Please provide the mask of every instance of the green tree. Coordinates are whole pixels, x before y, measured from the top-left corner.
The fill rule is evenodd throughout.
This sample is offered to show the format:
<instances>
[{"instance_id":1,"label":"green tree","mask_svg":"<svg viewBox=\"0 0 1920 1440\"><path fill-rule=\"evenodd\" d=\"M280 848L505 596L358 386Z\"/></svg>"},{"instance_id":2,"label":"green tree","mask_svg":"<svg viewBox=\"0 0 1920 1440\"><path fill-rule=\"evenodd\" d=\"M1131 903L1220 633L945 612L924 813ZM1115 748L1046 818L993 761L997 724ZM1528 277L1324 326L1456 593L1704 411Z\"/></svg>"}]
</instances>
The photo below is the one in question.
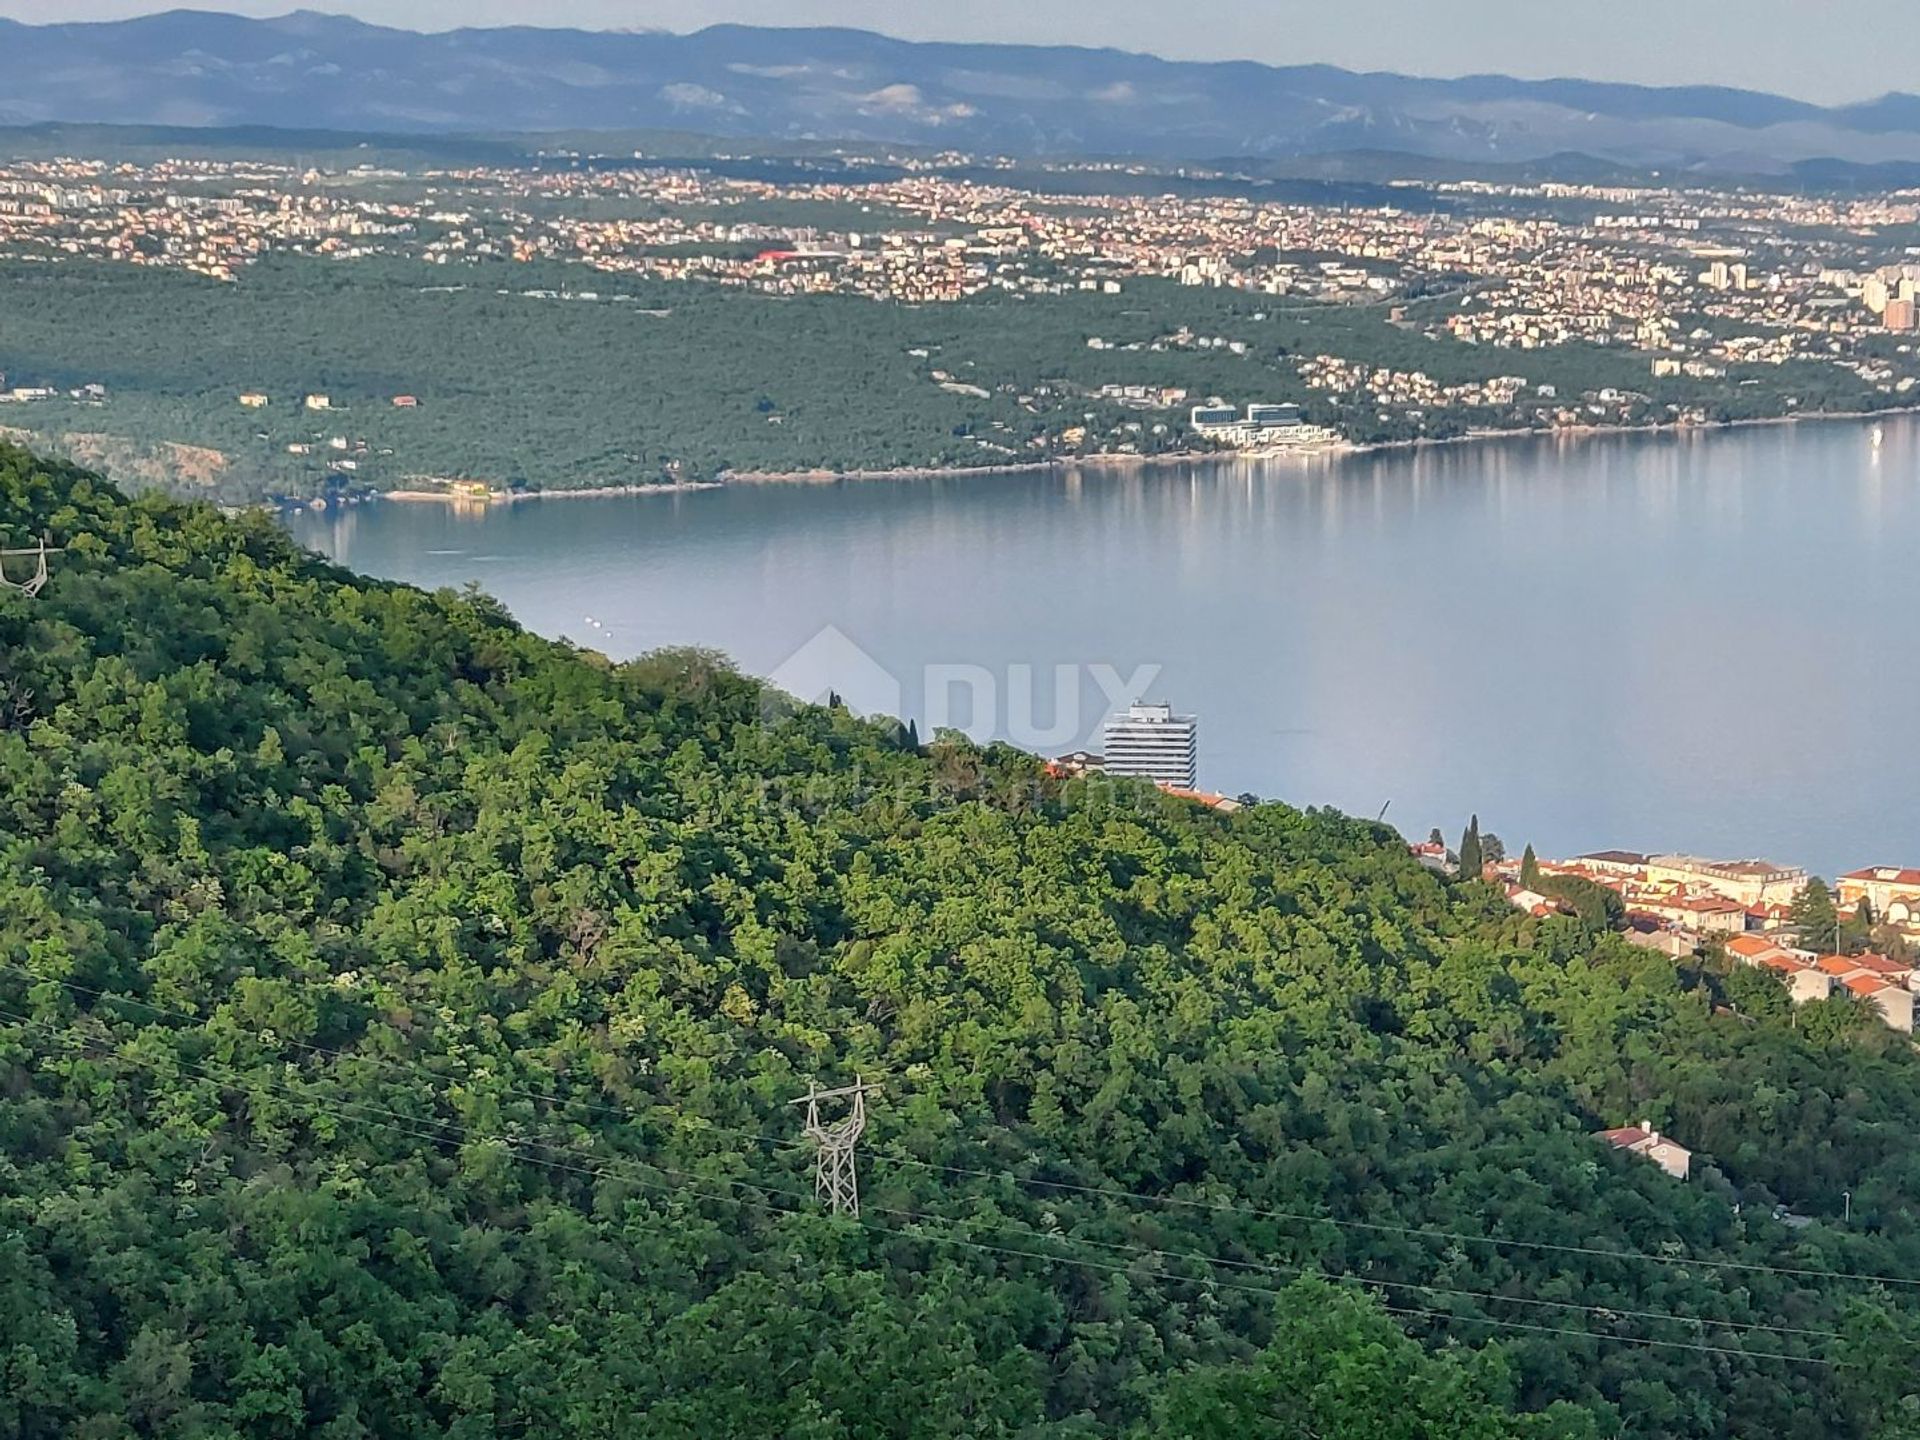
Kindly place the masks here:
<instances>
[{"instance_id":1,"label":"green tree","mask_svg":"<svg viewBox=\"0 0 1920 1440\"><path fill-rule=\"evenodd\" d=\"M1840 943L1839 919L1832 892L1820 877L1811 877L1794 898L1790 906L1789 921L1802 945L1809 949L1830 951Z\"/></svg>"},{"instance_id":2,"label":"green tree","mask_svg":"<svg viewBox=\"0 0 1920 1440\"><path fill-rule=\"evenodd\" d=\"M1485 887L1444 883L1379 824L1271 801L1229 816L1096 776L1057 783L1032 756L947 733L916 754L895 723L770 697L714 654L669 650L622 665L526 633L487 596L361 581L298 550L268 517L119 495L83 473L0 446L0 529L66 545L54 583L35 600L0 595L0 658L20 706L0 753L0 1435L574 1436L764 1434L835 1440L1126 1435L1712 1437L1899 1433L1920 1293L1920 1235L1900 1224L1920 1163L1920 1055L1869 1008L1847 1000L1795 1008L1766 970L1708 976L1615 936L1599 886L1570 915L1523 915ZM818 1214L790 1101L817 1080L883 1077L862 1144L863 1223ZM1701 1156L1696 1185L1602 1150L1595 1127L1651 1115ZM1851 1299L1870 1307L1847 1333L1896 1344L1873 1378L1843 1365ZM1548 1326L1512 1308L1519 1293L1564 1302ZM1634 1342L1713 1333L1713 1354ZM1829 1272L1890 1277L1872 1292L1830 1284ZM1793 1230L1769 1218L1779 1202L1813 1222Z\"/></svg>"},{"instance_id":3,"label":"green tree","mask_svg":"<svg viewBox=\"0 0 1920 1440\"><path fill-rule=\"evenodd\" d=\"M1857 954L1866 950L1872 942L1875 926L1872 908L1868 899L1863 896L1852 914L1843 922L1842 931L1843 944L1848 954Z\"/></svg>"},{"instance_id":4,"label":"green tree","mask_svg":"<svg viewBox=\"0 0 1920 1440\"><path fill-rule=\"evenodd\" d=\"M1472 1365L1454 1356L1426 1356L1352 1292L1317 1280L1301 1280L1276 1302L1273 1338L1248 1364L1192 1370L1174 1380L1157 1402L1152 1423L1135 1433L1170 1440L1369 1440L1503 1440L1523 1436L1559 1440L1598 1440L1593 1417L1568 1410L1549 1416L1515 1418L1504 1408L1510 1382L1503 1364Z\"/></svg>"},{"instance_id":5,"label":"green tree","mask_svg":"<svg viewBox=\"0 0 1920 1440\"><path fill-rule=\"evenodd\" d=\"M1575 875L1540 875L1536 887L1540 893L1566 902L1584 923L1596 930L1610 930L1621 927L1625 919L1625 902L1619 893L1584 877Z\"/></svg>"},{"instance_id":6,"label":"green tree","mask_svg":"<svg viewBox=\"0 0 1920 1440\"><path fill-rule=\"evenodd\" d=\"M1460 875L1465 878L1476 879L1481 877L1486 864L1478 818L1475 814L1471 819L1464 833L1458 849Z\"/></svg>"}]
</instances>

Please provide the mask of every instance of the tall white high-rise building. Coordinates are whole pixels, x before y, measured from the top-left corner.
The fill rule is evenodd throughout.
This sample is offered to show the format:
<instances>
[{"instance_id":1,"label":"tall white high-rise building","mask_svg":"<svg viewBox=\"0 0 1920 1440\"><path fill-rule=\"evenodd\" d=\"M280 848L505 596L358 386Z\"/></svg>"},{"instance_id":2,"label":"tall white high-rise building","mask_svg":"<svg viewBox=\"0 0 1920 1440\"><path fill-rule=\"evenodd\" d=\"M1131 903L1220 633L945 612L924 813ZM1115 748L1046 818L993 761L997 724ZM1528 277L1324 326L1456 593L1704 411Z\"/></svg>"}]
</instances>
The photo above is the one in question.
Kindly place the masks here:
<instances>
[{"instance_id":1,"label":"tall white high-rise building","mask_svg":"<svg viewBox=\"0 0 1920 1440\"><path fill-rule=\"evenodd\" d=\"M1143 778L1190 791L1197 786L1197 717L1176 715L1169 703L1137 702L1124 714L1109 718L1104 730L1104 768L1108 775Z\"/></svg>"}]
</instances>

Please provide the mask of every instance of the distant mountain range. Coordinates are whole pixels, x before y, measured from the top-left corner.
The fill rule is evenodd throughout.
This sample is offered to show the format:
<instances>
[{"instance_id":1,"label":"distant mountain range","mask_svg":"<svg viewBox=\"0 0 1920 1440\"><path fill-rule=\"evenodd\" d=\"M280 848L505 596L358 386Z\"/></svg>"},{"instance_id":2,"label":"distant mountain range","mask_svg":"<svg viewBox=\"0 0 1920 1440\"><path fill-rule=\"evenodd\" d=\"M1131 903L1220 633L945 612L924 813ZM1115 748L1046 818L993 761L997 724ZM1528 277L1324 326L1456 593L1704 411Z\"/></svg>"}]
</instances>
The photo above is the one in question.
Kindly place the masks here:
<instances>
[{"instance_id":1,"label":"distant mountain range","mask_svg":"<svg viewBox=\"0 0 1920 1440\"><path fill-rule=\"evenodd\" d=\"M690 35L514 28L420 34L307 11L264 20L177 10L124 22L36 25L0 20L0 123L84 122L186 126L272 126L411 133L667 129L763 140L853 140L1046 156L1094 154L1174 159L1272 158L1383 151L1452 162L1520 164L1571 153L1626 167L1764 174L1816 159L1856 166L1920 162L1920 97L1900 93L1853 106L1825 107L1761 93L1714 87L1659 88L1568 80L1529 81L1491 75L1442 80L1312 66L1176 62L1109 49L907 42L857 30L716 26Z\"/></svg>"}]
</instances>

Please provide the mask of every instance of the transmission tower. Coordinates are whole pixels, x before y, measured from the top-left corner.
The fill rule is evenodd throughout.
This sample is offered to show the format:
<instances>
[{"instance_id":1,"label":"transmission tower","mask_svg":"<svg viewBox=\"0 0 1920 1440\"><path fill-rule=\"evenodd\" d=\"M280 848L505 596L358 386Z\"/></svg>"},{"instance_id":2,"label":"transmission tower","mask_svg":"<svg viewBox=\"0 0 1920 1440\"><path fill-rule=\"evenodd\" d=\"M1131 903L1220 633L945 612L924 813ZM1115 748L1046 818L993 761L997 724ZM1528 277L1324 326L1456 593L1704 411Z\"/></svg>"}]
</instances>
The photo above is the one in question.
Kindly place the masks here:
<instances>
[{"instance_id":1,"label":"transmission tower","mask_svg":"<svg viewBox=\"0 0 1920 1440\"><path fill-rule=\"evenodd\" d=\"M817 1152L816 1175L816 1198L836 1215L859 1215L859 1201L854 1149L866 1125L866 1095L878 1092L878 1086L869 1086L858 1078L855 1085L821 1092L811 1081L808 1095L789 1103L806 1106L804 1133L814 1144ZM833 1122L823 1122L820 1114L822 1102L849 1100L847 1115Z\"/></svg>"},{"instance_id":2,"label":"transmission tower","mask_svg":"<svg viewBox=\"0 0 1920 1440\"><path fill-rule=\"evenodd\" d=\"M29 599L36 597L49 581L47 556L61 552L62 547L49 546L44 536L35 549L0 549L0 590L8 590L20 593ZM37 564L34 574L24 581L10 581L5 572L5 562L10 559L36 559Z\"/></svg>"}]
</instances>

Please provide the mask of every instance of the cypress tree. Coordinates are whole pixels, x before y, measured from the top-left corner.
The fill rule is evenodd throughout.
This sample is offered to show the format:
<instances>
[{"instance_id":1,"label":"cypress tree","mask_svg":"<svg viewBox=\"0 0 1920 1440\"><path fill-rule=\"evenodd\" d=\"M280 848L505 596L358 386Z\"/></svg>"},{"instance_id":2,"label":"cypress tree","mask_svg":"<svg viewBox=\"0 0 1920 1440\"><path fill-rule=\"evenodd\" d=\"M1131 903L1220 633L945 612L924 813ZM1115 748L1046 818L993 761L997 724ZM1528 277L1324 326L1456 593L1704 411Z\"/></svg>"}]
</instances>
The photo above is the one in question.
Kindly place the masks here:
<instances>
[{"instance_id":1,"label":"cypress tree","mask_svg":"<svg viewBox=\"0 0 1920 1440\"><path fill-rule=\"evenodd\" d=\"M1474 814L1463 837L1459 849L1459 871L1463 878L1480 879L1484 871L1484 857L1477 814Z\"/></svg>"},{"instance_id":2,"label":"cypress tree","mask_svg":"<svg viewBox=\"0 0 1920 1440\"><path fill-rule=\"evenodd\" d=\"M1537 883L1540 877L1537 858L1533 845L1527 844L1523 854L1521 868L1521 884L1530 890L1537 890Z\"/></svg>"}]
</instances>

